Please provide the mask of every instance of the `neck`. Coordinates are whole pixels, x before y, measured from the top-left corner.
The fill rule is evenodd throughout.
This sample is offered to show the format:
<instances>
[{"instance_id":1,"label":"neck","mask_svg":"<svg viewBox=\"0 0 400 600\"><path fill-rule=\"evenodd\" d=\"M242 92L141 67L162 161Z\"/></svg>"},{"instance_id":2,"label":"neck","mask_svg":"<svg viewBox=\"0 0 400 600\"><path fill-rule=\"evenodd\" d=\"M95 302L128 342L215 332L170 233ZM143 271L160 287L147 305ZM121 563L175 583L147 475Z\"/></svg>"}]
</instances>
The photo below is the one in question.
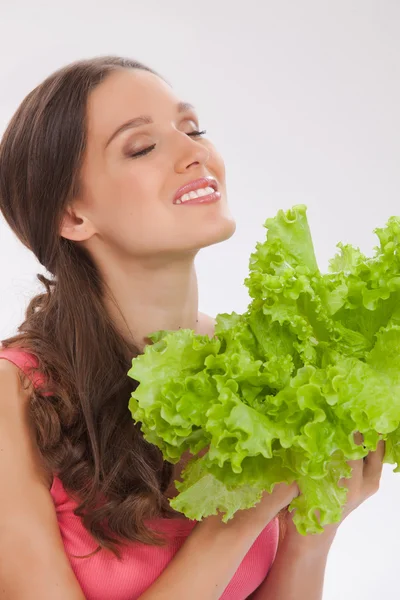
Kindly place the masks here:
<instances>
[{"instance_id":1,"label":"neck","mask_svg":"<svg viewBox=\"0 0 400 600\"><path fill-rule=\"evenodd\" d=\"M156 266L143 263L125 266L121 262L101 268L102 277L104 282L104 300L106 307L118 330L128 343L134 344L141 353L149 342L148 335L159 330L196 329L198 316L198 289L197 278L193 258Z\"/></svg>"}]
</instances>

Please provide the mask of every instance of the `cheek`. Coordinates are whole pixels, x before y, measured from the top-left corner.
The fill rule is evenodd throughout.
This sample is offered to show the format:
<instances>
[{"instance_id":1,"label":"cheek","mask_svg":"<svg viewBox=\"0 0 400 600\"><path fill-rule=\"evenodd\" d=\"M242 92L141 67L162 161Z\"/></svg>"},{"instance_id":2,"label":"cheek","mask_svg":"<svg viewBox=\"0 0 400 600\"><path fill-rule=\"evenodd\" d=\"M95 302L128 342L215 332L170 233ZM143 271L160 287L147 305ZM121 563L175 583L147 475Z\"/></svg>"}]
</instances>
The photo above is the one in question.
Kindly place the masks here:
<instances>
[{"instance_id":1,"label":"cheek","mask_svg":"<svg viewBox=\"0 0 400 600\"><path fill-rule=\"evenodd\" d=\"M140 177L131 173L126 173L116 181L112 182L107 190L103 189L101 206L98 213L97 224L107 244L117 247L121 250L138 255L165 246L166 238L173 225L170 221L173 216L161 194L162 185L153 171L152 175L141 172Z\"/></svg>"},{"instance_id":2,"label":"cheek","mask_svg":"<svg viewBox=\"0 0 400 600\"><path fill-rule=\"evenodd\" d=\"M221 184L225 185L225 175L226 173L225 168L225 164L221 154L214 148L210 156L211 160L210 161L210 167L212 167L217 177Z\"/></svg>"},{"instance_id":3,"label":"cheek","mask_svg":"<svg viewBox=\"0 0 400 600\"><path fill-rule=\"evenodd\" d=\"M138 174L131 171L129 164L120 169L107 178L107 181L103 181L102 189L98 189L101 208L102 218L102 225L106 227L108 223L118 223L123 226L126 219L131 226L134 220L140 223L145 216L151 205L157 197L157 181L146 173L145 169Z\"/></svg>"},{"instance_id":4,"label":"cheek","mask_svg":"<svg viewBox=\"0 0 400 600\"><path fill-rule=\"evenodd\" d=\"M91 220L103 241L109 247L124 249L140 248L149 239L158 239L162 233L163 223L169 218L159 193L162 188L161 171L145 164L139 165L133 161L123 161L104 168L88 166L84 174L85 188L85 214Z\"/></svg>"}]
</instances>

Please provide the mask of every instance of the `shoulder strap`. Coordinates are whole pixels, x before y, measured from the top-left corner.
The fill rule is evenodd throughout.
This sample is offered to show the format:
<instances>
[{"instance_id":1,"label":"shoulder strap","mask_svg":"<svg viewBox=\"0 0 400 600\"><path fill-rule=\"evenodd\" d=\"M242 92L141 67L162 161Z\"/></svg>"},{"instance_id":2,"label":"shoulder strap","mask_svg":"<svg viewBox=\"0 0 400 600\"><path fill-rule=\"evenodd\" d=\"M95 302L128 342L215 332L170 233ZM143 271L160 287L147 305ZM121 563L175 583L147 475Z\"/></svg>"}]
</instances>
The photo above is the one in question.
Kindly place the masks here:
<instances>
[{"instance_id":1,"label":"shoulder strap","mask_svg":"<svg viewBox=\"0 0 400 600\"><path fill-rule=\"evenodd\" d=\"M45 377L40 373L31 373L32 367L37 368L38 362L35 356L28 352L17 348L2 348L0 345L0 359L7 359L21 369L24 373L32 382L35 387L45 382ZM47 393L44 395L51 395L51 393Z\"/></svg>"}]
</instances>

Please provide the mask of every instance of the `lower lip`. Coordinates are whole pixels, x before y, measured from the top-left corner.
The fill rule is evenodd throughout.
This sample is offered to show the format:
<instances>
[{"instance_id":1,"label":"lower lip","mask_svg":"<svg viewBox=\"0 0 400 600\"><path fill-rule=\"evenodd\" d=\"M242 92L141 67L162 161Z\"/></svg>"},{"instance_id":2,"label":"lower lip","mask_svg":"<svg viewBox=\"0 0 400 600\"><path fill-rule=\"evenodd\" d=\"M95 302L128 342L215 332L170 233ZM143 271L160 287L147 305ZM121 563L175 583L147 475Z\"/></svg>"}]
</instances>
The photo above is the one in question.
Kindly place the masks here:
<instances>
[{"instance_id":1,"label":"lower lip","mask_svg":"<svg viewBox=\"0 0 400 600\"><path fill-rule=\"evenodd\" d=\"M176 204L179 206L187 205L202 204L207 204L217 202L221 197L221 193L217 191L216 191L211 194L210 194L189 200Z\"/></svg>"}]
</instances>

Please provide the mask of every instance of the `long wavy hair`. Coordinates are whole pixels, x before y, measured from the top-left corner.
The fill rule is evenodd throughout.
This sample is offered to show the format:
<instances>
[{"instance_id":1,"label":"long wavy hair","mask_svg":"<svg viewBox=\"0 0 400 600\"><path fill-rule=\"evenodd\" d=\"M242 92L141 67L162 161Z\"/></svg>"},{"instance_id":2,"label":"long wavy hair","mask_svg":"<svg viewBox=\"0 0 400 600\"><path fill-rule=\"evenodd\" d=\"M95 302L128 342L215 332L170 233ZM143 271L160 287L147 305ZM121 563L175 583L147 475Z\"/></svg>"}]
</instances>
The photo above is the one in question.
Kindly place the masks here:
<instances>
[{"instance_id":1,"label":"long wavy hair","mask_svg":"<svg viewBox=\"0 0 400 600\"><path fill-rule=\"evenodd\" d=\"M21 242L29 249L52 276L36 275L46 291L31 299L17 335L1 341L4 348L22 348L37 357L38 371L46 377L44 383L33 390L30 400L30 416L38 447L47 471L58 476L66 489L78 502L75 512L98 544L97 550L108 549L120 558L119 546L135 541L153 545L165 545L165 539L145 525L144 520L158 517L173 518L177 516L164 494L173 479L173 464L163 460L161 450L146 441L128 409L129 397L138 384L126 375L139 350L124 339L115 327L102 301L103 284L93 260L85 248L59 235L63 216L68 203L78 195L81 187L80 172L86 145L87 97L109 74L118 69L141 69L160 75L139 62L113 55L74 62L56 71L27 95L10 121L0 144L0 209L6 221Z\"/></svg>"}]
</instances>

